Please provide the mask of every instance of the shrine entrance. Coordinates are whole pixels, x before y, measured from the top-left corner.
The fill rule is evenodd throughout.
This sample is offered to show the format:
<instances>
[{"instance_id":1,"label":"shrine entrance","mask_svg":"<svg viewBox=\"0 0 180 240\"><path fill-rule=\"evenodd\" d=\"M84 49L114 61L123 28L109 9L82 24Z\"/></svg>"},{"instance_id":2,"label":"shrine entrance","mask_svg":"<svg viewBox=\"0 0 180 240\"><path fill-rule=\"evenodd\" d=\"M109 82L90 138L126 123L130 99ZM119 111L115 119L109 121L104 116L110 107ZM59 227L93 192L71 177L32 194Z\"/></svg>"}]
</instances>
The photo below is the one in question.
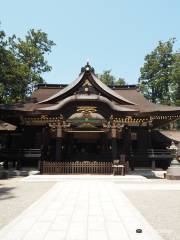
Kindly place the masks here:
<instances>
[{"instance_id":1,"label":"shrine entrance","mask_svg":"<svg viewBox=\"0 0 180 240\"><path fill-rule=\"evenodd\" d=\"M110 161L111 163L111 152L110 152L108 140L107 135L108 134L103 131L72 131L67 133L67 137L68 144L66 144L67 148L65 151L65 157L64 161L69 161L73 162L78 161L82 162L85 161L89 161L94 162L92 161L103 162Z\"/></svg>"},{"instance_id":2,"label":"shrine entrance","mask_svg":"<svg viewBox=\"0 0 180 240\"><path fill-rule=\"evenodd\" d=\"M55 148L53 152L55 152L55 161L41 161L40 165L40 169L41 173L48 174L112 174L113 169L112 168L112 152L109 143L110 140L108 136L108 132L101 130L92 131L92 130L68 130L64 131L63 138L56 138Z\"/></svg>"}]
</instances>

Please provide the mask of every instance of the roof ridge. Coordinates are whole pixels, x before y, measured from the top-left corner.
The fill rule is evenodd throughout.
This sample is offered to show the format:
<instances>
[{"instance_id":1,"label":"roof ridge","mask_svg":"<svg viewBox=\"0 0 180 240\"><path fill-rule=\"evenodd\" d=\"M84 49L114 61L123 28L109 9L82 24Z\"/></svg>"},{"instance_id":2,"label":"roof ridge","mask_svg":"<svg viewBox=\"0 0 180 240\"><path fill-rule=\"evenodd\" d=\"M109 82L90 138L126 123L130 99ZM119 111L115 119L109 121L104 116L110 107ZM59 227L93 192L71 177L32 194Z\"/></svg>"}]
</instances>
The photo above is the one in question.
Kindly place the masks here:
<instances>
[{"instance_id":1,"label":"roof ridge","mask_svg":"<svg viewBox=\"0 0 180 240\"><path fill-rule=\"evenodd\" d=\"M94 68L92 68L88 63L84 66L86 67L81 68L81 72L77 79L70 84L64 88L59 90L57 93L46 99L37 103L46 103L60 96L61 96L69 91L75 87L81 81L86 72L90 73L95 83L103 90L108 94L112 96L118 100L119 100L131 105L136 105L136 104L130 101L122 96L118 94L113 90L106 85L96 76L94 72Z\"/></svg>"}]
</instances>

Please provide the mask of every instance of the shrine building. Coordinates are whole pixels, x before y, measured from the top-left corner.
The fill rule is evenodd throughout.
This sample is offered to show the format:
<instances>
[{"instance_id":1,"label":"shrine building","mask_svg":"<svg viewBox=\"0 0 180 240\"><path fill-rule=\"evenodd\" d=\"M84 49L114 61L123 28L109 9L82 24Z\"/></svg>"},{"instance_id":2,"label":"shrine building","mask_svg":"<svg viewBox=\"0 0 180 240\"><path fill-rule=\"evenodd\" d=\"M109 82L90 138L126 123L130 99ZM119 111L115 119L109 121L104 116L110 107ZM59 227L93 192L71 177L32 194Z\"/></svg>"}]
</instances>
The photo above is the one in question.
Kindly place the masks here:
<instances>
[{"instance_id":1,"label":"shrine building","mask_svg":"<svg viewBox=\"0 0 180 240\"><path fill-rule=\"evenodd\" d=\"M95 73L93 68L88 63L82 69L77 79L68 85L64 84L38 84L32 95L25 103L19 102L15 104L7 105L0 104L0 120L16 126L16 130L0 132L4 137L4 141L1 145L1 159L4 159L6 166L13 164L18 168L28 166L35 166L40 168L41 173L46 174L66 174L85 173L112 174L115 162L125 167L125 172L132 170L137 167L168 168L172 156L167 149L170 140L159 132L158 128L164 125L180 118L180 107L169 106L151 103L142 96L137 85L108 86L101 82Z\"/></svg>"}]
</instances>

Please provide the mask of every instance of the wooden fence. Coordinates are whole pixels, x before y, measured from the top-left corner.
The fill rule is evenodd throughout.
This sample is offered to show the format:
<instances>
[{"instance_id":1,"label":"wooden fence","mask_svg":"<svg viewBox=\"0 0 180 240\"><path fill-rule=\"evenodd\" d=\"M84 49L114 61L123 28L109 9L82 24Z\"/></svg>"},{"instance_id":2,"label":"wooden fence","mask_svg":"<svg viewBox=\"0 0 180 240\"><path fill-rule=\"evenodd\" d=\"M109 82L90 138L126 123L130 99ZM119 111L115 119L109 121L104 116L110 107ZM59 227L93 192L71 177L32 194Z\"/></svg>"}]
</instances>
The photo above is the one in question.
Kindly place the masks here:
<instances>
[{"instance_id":1,"label":"wooden fence","mask_svg":"<svg viewBox=\"0 0 180 240\"><path fill-rule=\"evenodd\" d=\"M79 162L47 162L45 161L40 163L40 172L43 174L112 174L113 172L112 163L110 162L93 162L89 161Z\"/></svg>"}]
</instances>

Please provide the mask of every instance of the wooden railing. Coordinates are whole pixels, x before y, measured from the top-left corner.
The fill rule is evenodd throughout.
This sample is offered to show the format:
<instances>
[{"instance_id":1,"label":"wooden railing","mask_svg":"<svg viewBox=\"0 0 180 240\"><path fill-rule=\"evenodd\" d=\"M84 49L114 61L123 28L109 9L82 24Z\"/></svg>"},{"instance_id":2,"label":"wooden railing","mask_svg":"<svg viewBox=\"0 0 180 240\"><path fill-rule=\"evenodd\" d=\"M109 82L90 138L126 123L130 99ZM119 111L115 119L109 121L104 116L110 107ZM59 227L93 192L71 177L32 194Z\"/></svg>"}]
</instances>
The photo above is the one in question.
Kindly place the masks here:
<instances>
[{"instance_id":1,"label":"wooden railing","mask_svg":"<svg viewBox=\"0 0 180 240\"><path fill-rule=\"evenodd\" d=\"M34 149L23 149L23 157L26 158L40 158L41 156L41 149L36 149L32 148Z\"/></svg>"},{"instance_id":2,"label":"wooden railing","mask_svg":"<svg viewBox=\"0 0 180 240\"><path fill-rule=\"evenodd\" d=\"M147 152L148 157L151 158L155 158L159 159L166 158L166 159L168 158L172 158L172 152L170 150L166 149L148 149Z\"/></svg>"},{"instance_id":3,"label":"wooden railing","mask_svg":"<svg viewBox=\"0 0 180 240\"><path fill-rule=\"evenodd\" d=\"M145 151L132 151L131 154L132 158L134 155L135 157L139 156L143 156L147 158L154 159L163 159L163 158L165 159L172 158L172 154L170 150L166 149L148 149Z\"/></svg>"},{"instance_id":4,"label":"wooden railing","mask_svg":"<svg viewBox=\"0 0 180 240\"><path fill-rule=\"evenodd\" d=\"M17 159L21 156L23 158L36 158L40 159L41 157L41 149L29 149L13 148L5 148L0 150L0 154L1 158L13 159Z\"/></svg>"},{"instance_id":5,"label":"wooden railing","mask_svg":"<svg viewBox=\"0 0 180 240\"><path fill-rule=\"evenodd\" d=\"M167 169L173 156L172 155L171 151L170 151L167 149L148 149L145 151L132 151L130 156L133 162L135 167L152 167L153 169L156 167Z\"/></svg>"},{"instance_id":6,"label":"wooden railing","mask_svg":"<svg viewBox=\"0 0 180 240\"><path fill-rule=\"evenodd\" d=\"M93 161L75 162L47 162L45 161L40 163L40 172L43 174L112 174L113 172L112 166L112 162L97 162Z\"/></svg>"}]
</instances>

